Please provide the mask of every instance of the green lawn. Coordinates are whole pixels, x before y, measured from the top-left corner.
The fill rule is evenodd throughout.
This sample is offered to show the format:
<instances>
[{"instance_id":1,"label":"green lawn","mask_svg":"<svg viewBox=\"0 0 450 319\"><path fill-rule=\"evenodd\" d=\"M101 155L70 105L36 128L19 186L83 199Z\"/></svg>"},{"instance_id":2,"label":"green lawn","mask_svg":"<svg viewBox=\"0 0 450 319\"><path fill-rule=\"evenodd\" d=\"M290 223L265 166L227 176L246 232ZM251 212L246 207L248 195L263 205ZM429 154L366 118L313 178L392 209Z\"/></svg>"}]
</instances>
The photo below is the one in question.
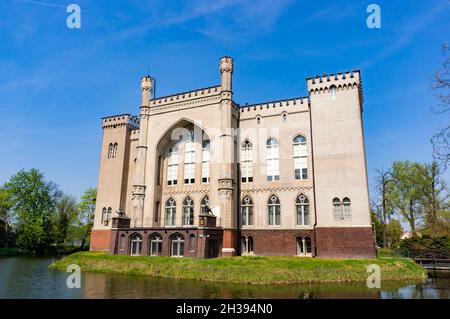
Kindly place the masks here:
<instances>
[{"instance_id":1,"label":"green lawn","mask_svg":"<svg viewBox=\"0 0 450 319\"><path fill-rule=\"evenodd\" d=\"M395 258L365 259L331 259L284 257L234 257L210 259L177 258L165 257L137 257L116 255L111 256L106 253L84 252L79 252L68 256L50 265L50 269L65 271L69 264L78 264L83 272L97 272L155 276L171 278L258 284L279 283L285 284L290 283L348 282L355 281L366 281L368 276L367 265L376 264L381 267L382 275L382 280L409 280L426 278L426 271L411 260Z\"/></svg>"}]
</instances>

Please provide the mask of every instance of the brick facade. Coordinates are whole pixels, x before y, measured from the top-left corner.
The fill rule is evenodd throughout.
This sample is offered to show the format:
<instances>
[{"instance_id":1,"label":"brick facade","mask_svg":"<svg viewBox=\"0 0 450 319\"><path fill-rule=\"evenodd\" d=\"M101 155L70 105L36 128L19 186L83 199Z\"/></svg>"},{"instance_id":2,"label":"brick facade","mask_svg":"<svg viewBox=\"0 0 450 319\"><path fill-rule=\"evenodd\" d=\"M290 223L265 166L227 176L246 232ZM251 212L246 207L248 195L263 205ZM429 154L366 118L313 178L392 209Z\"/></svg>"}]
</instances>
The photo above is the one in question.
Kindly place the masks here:
<instances>
[{"instance_id":1,"label":"brick facade","mask_svg":"<svg viewBox=\"0 0 450 319\"><path fill-rule=\"evenodd\" d=\"M140 251L140 255L145 256L150 256L150 238L156 234L162 237L162 256L171 256L171 241L174 236L181 235L184 240L184 256L200 258L216 257L220 256L220 251L222 247L222 242L223 232L221 229L175 228L170 229L164 228L141 228L135 229L130 228L126 229L114 229L109 248L110 254L131 255L131 240L134 235L139 235L142 240L142 245Z\"/></svg>"},{"instance_id":2,"label":"brick facade","mask_svg":"<svg viewBox=\"0 0 450 319\"><path fill-rule=\"evenodd\" d=\"M93 251L109 251L111 238L111 230L107 229L108 230L97 230L93 229L91 235L90 246L90 250Z\"/></svg>"},{"instance_id":3,"label":"brick facade","mask_svg":"<svg viewBox=\"0 0 450 319\"><path fill-rule=\"evenodd\" d=\"M372 258L376 257L376 253L374 235L373 229L368 227L330 228L317 228L316 233L317 257L330 258Z\"/></svg>"},{"instance_id":4,"label":"brick facade","mask_svg":"<svg viewBox=\"0 0 450 319\"><path fill-rule=\"evenodd\" d=\"M315 241L314 230L275 230L242 230L241 234L242 234L240 241L242 251L242 237L246 238L253 237L253 251L254 255L277 256L294 256L298 255L297 248L297 239L311 238L312 257L314 254Z\"/></svg>"}]
</instances>

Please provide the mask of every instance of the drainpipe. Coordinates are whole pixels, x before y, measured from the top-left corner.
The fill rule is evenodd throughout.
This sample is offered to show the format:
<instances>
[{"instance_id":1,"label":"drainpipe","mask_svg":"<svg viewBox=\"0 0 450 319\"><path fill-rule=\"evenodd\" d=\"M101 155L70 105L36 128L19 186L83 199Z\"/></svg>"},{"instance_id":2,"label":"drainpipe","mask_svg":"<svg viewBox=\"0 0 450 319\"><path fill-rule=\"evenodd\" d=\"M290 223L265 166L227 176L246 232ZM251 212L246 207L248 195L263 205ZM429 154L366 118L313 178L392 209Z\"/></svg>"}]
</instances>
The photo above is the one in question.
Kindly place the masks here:
<instances>
[{"instance_id":1,"label":"drainpipe","mask_svg":"<svg viewBox=\"0 0 450 319\"><path fill-rule=\"evenodd\" d=\"M311 97L309 94L308 99L309 116L310 128L310 133L311 149L312 171L312 181L313 193L314 211L315 221L313 226L314 232L314 256L317 256L317 238L316 234L317 218L317 210L316 199L315 178L315 167L314 154L313 137L312 122L311 101Z\"/></svg>"}]
</instances>

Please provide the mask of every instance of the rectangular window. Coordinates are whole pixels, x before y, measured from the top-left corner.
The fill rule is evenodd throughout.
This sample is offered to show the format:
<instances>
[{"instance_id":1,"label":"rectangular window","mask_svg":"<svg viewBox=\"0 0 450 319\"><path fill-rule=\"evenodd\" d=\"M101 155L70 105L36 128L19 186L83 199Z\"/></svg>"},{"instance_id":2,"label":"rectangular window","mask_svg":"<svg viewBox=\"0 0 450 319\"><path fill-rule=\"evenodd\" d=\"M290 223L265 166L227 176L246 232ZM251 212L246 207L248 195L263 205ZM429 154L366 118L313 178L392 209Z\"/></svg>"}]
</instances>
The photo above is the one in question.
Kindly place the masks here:
<instances>
[{"instance_id":1,"label":"rectangular window","mask_svg":"<svg viewBox=\"0 0 450 319\"><path fill-rule=\"evenodd\" d=\"M242 178L242 182L253 182L253 155L252 148L251 144L249 142L245 143L242 149L241 173Z\"/></svg>"},{"instance_id":2,"label":"rectangular window","mask_svg":"<svg viewBox=\"0 0 450 319\"><path fill-rule=\"evenodd\" d=\"M270 181L278 181L279 179L279 147L278 142L274 139L270 139L267 143L266 157L267 163L267 180Z\"/></svg>"},{"instance_id":3,"label":"rectangular window","mask_svg":"<svg viewBox=\"0 0 450 319\"><path fill-rule=\"evenodd\" d=\"M168 164L167 173L167 177L168 185L177 185L178 167L179 158L178 153L178 149L177 147L173 147L169 152Z\"/></svg>"},{"instance_id":4,"label":"rectangular window","mask_svg":"<svg viewBox=\"0 0 450 319\"><path fill-rule=\"evenodd\" d=\"M202 183L208 183L210 180L210 145L209 141L204 141L202 147Z\"/></svg>"},{"instance_id":5,"label":"rectangular window","mask_svg":"<svg viewBox=\"0 0 450 319\"><path fill-rule=\"evenodd\" d=\"M295 179L300 180L304 179L308 179L307 158L307 146L306 142L300 142L302 143L298 143L294 144L294 163Z\"/></svg>"},{"instance_id":6,"label":"rectangular window","mask_svg":"<svg viewBox=\"0 0 450 319\"><path fill-rule=\"evenodd\" d=\"M195 143L192 139L191 141L187 141L185 144L185 148L184 169L184 183L187 184L191 184L195 183L195 155L196 157L195 150Z\"/></svg>"}]
</instances>

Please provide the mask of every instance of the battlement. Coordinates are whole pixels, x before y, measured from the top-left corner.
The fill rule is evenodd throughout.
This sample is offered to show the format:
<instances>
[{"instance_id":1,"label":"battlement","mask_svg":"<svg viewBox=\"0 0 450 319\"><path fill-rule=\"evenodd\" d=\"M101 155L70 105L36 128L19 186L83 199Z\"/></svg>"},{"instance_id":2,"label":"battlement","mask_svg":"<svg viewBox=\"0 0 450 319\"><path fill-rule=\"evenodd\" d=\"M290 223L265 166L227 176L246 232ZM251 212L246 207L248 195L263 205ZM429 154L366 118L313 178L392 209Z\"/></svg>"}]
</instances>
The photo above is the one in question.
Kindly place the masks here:
<instances>
[{"instance_id":1,"label":"battlement","mask_svg":"<svg viewBox=\"0 0 450 319\"><path fill-rule=\"evenodd\" d=\"M175 103L187 101L202 98L204 98L217 95L221 93L221 86L214 86L195 90L162 97L157 98L150 101L150 106L153 107Z\"/></svg>"},{"instance_id":2,"label":"battlement","mask_svg":"<svg viewBox=\"0 0 450 319\"><path fill-rule=\"evenodd\" d=\"M335 74L327 74L319 75L312 77L306 79L307 83L308 92L311 94L315 94L324 92L328 92L334 85L337 90L344 90L352 88L358 88L361 82L360 73L359 69L352 71L342 72Z\"/></svg>"},{"instance_id":3,"label":"battlement","mask_svg":"<svg viewBox=\"0 0 450 319\"><path fill-rule=\"evenodd\" d=\"M299 98L286 99L267 102L255 104L240 106L239 105L240 111L241 113L246 112L266 109L273 108L286 107L291 106L295 106L303 104L308 104L308 97L297 97Z\"/></svg>"},{"instance_id":4,"label":"battlement","mask_svg":"<svg viewBox=\"0 0 450 319\"><path fill-rule=\"evenodd\" d=\"M115 128L123 126L127 126L129 128L133 130L135 130L139 129L139 117L128 114L119 114L121 115L116 115L102 118L102 128L104 129Z\"/></svg>"}]
</instances>

